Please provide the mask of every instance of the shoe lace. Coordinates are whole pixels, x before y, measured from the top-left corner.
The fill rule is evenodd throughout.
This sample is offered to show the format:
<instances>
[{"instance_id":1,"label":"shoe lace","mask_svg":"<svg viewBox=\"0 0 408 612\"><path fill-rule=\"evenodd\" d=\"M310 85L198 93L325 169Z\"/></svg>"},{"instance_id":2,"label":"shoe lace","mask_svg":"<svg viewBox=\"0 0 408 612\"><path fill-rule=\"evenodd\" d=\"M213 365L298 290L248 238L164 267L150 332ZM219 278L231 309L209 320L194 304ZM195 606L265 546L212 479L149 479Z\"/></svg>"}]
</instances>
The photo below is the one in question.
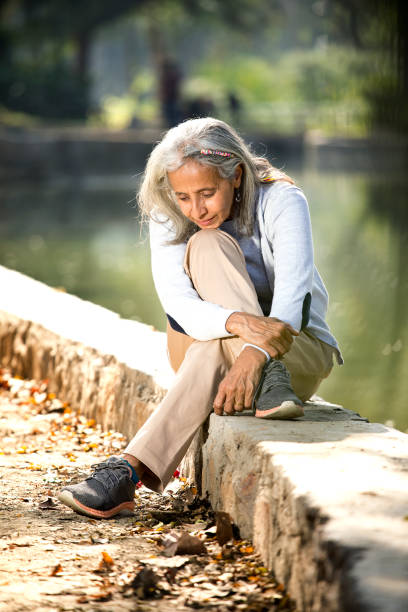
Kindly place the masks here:
<instances>
[{"instance_id":1,"label":"shoe lace","mask_svg":"<svg viewBox=\"0 0 408 612\"><path fill-rule=\"evenodd\" d=\"M262 387L262 393L267 392L273 387L278 387L276 386L285 387L290 387L290 376L285 366L281 361L277 360L270 360L266 366L264 372L264 377Z\"/></svg>"},{"instance_id":2,"label":"shoe lace","mask_svg":"<svg viewBox=\"0 0 408 612\"><path fill-rule=\"evenodd\" d=\"M93 470L94 470L89 478L94 478L99 481L104 483L109 482L110 486L114 486L118 484L124 477L130 478L129 471L128 467L125 464L105 461L97 464L90 465Z\"/></svg>"}]
</instances>

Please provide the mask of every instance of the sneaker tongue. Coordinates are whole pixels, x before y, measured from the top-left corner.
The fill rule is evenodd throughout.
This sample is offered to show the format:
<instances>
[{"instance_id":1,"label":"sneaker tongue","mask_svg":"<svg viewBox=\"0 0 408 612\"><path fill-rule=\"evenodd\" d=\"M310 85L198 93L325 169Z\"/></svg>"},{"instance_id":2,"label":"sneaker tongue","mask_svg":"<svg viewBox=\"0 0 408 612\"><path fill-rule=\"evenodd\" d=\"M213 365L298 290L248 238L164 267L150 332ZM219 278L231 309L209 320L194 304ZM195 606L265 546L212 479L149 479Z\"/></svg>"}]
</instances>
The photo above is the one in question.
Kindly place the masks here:
<instances>
[{"instance_id":1,"label":"sneaker tongue","mask_svg":"<svg viewBox=\"0 0 408 612\"><path fill-rule=\"evenodd\" d=\"M117 485L121 478L126 477L130 478L129 469L125 462L113 462L107 461L95 466L95 470L91 477L91 478L100 483L105 487L114 487Z\"/></svg>"},{"instance_id":2,"label":"sneaker tongue","mask_svg":"<svg viewBox=\"0 0 408 612\"><path fill-rule=\"evenodd\" d=\"M263 391L269 390L273 386L285 386L290 385L290 377L288 372L285 366L280 362L275 360L268 363L266 374L263 387Z\"/></svg>"}]
</instances>

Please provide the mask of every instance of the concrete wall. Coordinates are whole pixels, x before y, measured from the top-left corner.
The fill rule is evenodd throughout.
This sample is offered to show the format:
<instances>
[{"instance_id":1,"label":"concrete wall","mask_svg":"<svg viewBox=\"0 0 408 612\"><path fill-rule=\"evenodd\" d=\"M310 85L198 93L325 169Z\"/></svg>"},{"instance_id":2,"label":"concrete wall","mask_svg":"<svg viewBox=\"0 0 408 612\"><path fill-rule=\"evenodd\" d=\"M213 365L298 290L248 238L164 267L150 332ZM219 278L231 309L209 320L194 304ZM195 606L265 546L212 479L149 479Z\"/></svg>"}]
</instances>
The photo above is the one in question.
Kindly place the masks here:
<instances>
[{"instance_id":1,"label":"concrete wall","mask_svg":"<svg viewBox=\"0 0 408 612\"><path fill-rule=\"evenodd\" d=\"M260 421L246 414L234 417L218 417L214 413L199 431L183 463L183 471L189 478L195 478L204 495L208 493L214 508L229 511L244 537L252 538L264 561L289 590L300 611L315 612L358 611L401 612L408 607L408 435L379 424L371 424L354 412L318 400L307 404L304 417L295 421ZM114 428L131 437L160 402L173 377L166 358L164 335L141 323L123 320L110 311L54 289L0 266L0 365L9 366L19 375L37 378L48 378L52 389L84 414L94 418L106 428Z\"/></svg>"},{"instance_id":2,"label":"concrete wall","mask_svg":"<svg viewBox=\"0 0 408 612\"><path fill-rule=\"evenodd\" d=\"M132 176L143 168L154 145L162 136L163 130L145 128L117 131L84 127L80 128L47 128L24 130L0 129L0 179L7 181L13 180L38 181L65 177L80 180L95 176ZM299 164L330 170L341 168L348 171L358 170L373 171L404 171L408 160L408 143L406 138L389 137L357 139L326 138L311 132L305 140L302 134L291 136L282 136L278 134L246 134L247 138L260 153L271 155L273 159L286 162L290 159L291 166Z\"/></svg>"}]
</instances>

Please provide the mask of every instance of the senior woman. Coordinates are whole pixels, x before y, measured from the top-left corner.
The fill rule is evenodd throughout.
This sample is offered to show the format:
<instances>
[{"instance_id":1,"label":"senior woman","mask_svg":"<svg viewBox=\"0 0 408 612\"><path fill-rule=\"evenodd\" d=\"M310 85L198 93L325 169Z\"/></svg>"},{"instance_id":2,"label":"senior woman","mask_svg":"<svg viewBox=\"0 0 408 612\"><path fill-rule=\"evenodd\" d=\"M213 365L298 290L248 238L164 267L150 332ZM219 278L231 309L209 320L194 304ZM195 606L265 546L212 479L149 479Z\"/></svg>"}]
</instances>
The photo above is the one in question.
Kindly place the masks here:
<instances>
[{"instance_id":1,"label":"senior woman","mask_svg":"<svg viewBox=\"0 0 408 612\"><path fill-rule=\"evenodd\" d=\"M58 498L76 511L93 517L108 518L124 510L132 510L135 487L139 480L155 492L162 492L188 448L197 430L213 409L217 415L230 415L251 408L256 419L294 419L303 415L303 402L310 398L333 367L333 355L342 364L339 348L325 321L328 295L314 264L311 228L306 197L287 175L270 165L267 160L253 155L246 144L228 124L212 118L188 120L167 132L150 156L139 195L140 210L149 217L153 277L158 294L168 318L168 349L170 361L176 375L167 395L129 444L121 457L112 457L96 466L91 476L84 481L64 488Z\"/></svg>"}]
</instances>

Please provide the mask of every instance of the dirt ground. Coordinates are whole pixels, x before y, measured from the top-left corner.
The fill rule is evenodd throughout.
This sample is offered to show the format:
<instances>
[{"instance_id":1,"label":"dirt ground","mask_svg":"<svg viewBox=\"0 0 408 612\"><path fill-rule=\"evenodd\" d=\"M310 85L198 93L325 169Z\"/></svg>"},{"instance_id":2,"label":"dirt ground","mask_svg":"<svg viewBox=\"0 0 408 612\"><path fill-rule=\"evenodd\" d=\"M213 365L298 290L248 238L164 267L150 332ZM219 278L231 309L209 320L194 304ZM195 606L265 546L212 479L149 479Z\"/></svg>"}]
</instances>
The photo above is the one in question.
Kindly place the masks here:
<instances>
[{"instance_id":1,"label":"dirt ground","mask_svg":"<svg viewBox=\"0 0 408 612\"><path fill-rule=\"evenodd\" d=\"M55 495L63 485L89 475L91 465L119 452L126 445L123 435L113 432L104 432L92 421L88 421L47 390L47 381L38 382L21 380L0 369L0 485L1 494L0 525L0 610L19 612L27 610L66 611L114 611L125 610L156 611L202 609L221 610L278 610L286 612L295 610L289 596L262 564L250 542L240 539L237 528L228 523L228 517L215 516L207 502L198 498L196 489L177 474L163 496L156 494L142 486L136 490L136 509L134 515L99 521L81 516L59 503ZM194 537L182 551L180 536L185 531Z\"/></svg>"}]
</instances>

